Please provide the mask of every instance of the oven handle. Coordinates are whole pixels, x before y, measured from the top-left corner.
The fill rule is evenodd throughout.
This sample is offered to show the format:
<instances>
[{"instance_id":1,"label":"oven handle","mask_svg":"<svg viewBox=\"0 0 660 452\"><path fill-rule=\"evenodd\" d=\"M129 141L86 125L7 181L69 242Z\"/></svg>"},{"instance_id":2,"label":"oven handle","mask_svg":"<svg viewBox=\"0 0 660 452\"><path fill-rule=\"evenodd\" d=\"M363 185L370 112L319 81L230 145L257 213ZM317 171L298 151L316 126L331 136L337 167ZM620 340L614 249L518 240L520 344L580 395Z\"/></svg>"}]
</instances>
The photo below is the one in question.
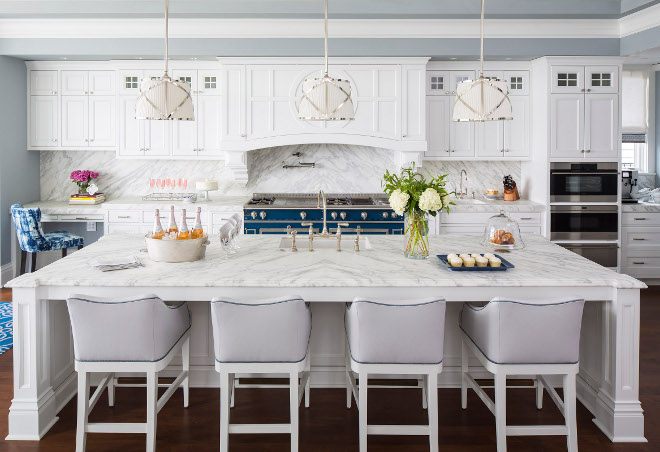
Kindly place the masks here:
<instances>
[{"instance_id":1,"label":"oven handle","mask_svg":"<svg viewBox=\"0 0 660 452\"><path fill-rule=\"evenodd\" d=\"M618 171L615 170L611 171L585 172L574 172L556 171L552 171L551 169L551 175L617 175Z\"/></svg>"}]
</instances>

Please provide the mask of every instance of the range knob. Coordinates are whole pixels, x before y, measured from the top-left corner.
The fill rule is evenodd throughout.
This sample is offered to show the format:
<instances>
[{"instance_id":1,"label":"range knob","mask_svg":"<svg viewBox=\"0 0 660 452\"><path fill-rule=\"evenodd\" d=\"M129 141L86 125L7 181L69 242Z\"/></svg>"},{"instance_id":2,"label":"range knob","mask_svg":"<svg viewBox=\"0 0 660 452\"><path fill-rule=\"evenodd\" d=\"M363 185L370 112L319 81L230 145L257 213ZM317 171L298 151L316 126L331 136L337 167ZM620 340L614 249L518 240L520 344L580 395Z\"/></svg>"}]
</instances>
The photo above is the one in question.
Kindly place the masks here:
<instances>
[{"instance_id":1,"label":"range knob","mask_svg":"<svg viewBox=\"0 0 660 452\"><path fill-rule=\"evenodd\" d=\"M257 213L256 211L252 211L250 215L252 219L256 219L258 214Z\"/></svg>"},{"instance_id":2,"label":"range knob","mask_svg":"<svg viewBox=\"0 0 660 452\"><path fill-rule=\"evenodd\" d=\"M336 219L338 215L337 212L333 212L335 211L331 212L331 217L333 220Z\"/></svg>"},{"instance_id":3,"label":"range knob","mask_svg":"<svg viewBox=\"0 0 660 452\"><path fill-rule=\"evenodd\" d=\"M307 216L307 213L305 211L301 211L303 212L300 212L300 216L302 220L305 220Z\"/></svg>"},{"instance_id":4,"label":"range knob","mask_svg":"<svg viewBox=\"0 0 660 452\"><path fill-rule=\"evenodd\" d=\"M398 217L398 214L396 212L392 212L391 217L392 219L393 217L393 219Z\"/></svg>"},{"instance_id":5,"label":"range knob","mask_svg":"<svg viewBox=\"0 0 660 452\"><path fill-rule=\"evenodd\" d=\"M368 219L367 218L367 212L362 212L361 214L361 218L364 220Z\"/></svg>"},{"instance_id":6,"label":"range knob","mask_svg":"<svg viewBox=\"0 0 660 452\"><path fill-rule=\"evenodd\" d=\"M267 215L265 211L261 211L259 215L262 220L266 218Z\"/></svg>"},{"instance_id":7,"label":"range knob","mask_svg":"<svg viewBox=\"0 0 660 452\"><path fill-rule=\"evenodd\" d=\"M386 219L389 217L389 213L387 212L382 212L382 216L385 220Z\"/></svg>"},{"instance_id":8,"label":"range knob","mask_svg":"<svg viewBox=\"0 0 660 452\"><path fill-rule=\"evenodd\" d=\"M340 212L340 217L343 221L345 219L347 215L346 212Z\"/></svg>"}]
</instances>

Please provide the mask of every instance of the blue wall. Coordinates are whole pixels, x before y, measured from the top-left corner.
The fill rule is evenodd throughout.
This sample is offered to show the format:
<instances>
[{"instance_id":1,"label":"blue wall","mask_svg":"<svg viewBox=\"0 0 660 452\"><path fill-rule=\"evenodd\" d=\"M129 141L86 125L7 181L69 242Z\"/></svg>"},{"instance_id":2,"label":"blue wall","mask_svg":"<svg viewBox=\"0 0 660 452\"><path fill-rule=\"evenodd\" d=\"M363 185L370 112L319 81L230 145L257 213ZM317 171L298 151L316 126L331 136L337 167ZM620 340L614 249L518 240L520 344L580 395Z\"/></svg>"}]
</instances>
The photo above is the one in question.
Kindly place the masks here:
<instances>
[{"instance_id":1,"label":"blue wall","mask_svg":"<svg viewBox=\"0 0 660 452\"><path fill-rule=\"evenodd\" d=\"M660 71L656 71L655 74L655 135L656 159L656 187L660 187Z\"/></svg>"},{"instance_id":2,"label":"blue wall","mask_svg":"<svg viewBox=\"0 0 660 452\"><path fill-rule=\"evenodd\" d=\"M0 77L5 87L2 96L2 108L0 108L0 265L5 265L11 261L11 242L12 234L9 210L12 203L19 201L24 202L31 202L39 199L40 191L40 184L39 152L27 152L27 108L26 97L27 87L26 76L27 72L24 61L15 58L0 56Z\"/></svg>"}]
</instances>

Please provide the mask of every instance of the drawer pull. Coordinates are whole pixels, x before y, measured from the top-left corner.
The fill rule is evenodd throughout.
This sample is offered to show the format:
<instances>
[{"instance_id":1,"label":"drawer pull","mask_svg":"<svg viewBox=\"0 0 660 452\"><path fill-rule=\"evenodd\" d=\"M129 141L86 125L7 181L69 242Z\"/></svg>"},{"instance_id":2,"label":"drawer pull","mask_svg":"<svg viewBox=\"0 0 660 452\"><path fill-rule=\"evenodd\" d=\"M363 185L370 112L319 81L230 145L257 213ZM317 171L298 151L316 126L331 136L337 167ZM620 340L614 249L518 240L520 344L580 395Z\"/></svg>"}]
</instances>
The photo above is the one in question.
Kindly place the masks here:
<instances>
[{"instance_id":1,"label":"drawer pull","mask_svg":"<svg viewBox=\"0 0 660 452\"><path fill-rule=\"evenodd\" d=\"M86 218L84 217L75 217L76 220L86 220Z\"/></svg>"},{"instance_id":2,"label":"drawer pull","mask_svg":"<svg viewBox=\"0 0 660 452\"><path fill-rule=\"evenodd\" d=\"M642 265L645 263L643 262L633 262L633 264L638 265Z\"/></svg>"},{"instance_id":3,"label":"drawer pull","mask_svg":"<svg viewBox=\"0 0 660 452\"><path fill-rule=\"evenodd\" d=\"M523 217L519 219L522 221L528 221L534 219L531 217Z\"/></svg>"},{"instance_id":4,"label":"drawer pull","mask_svg":"<svg viewBox=\"0 0 660 452\"><path fill-rule=\"evenodd\" d=\"M645 220L647 219L643 217L641 218L634 218L634 220Z\"/></svg>"},{"instance_id":5,"label":"drawer pull","mask_svg":"<svg viewBox=\"0 0 660 452\"><path fill-rule=\"evenodd\" d=\"M129 216L119 216L117 218L124 219L128 219L131 217Z\"/></svg>"},{"instance_id":6,"label":"drawer pull","mask_svg":"<svg viewBox=\"0 0 660 452\"><path fill-rule=\"evenodd\" d=\"M644 238L633 238L634 241L643 241L647 239Z\"/></svg>"}]
</instances>

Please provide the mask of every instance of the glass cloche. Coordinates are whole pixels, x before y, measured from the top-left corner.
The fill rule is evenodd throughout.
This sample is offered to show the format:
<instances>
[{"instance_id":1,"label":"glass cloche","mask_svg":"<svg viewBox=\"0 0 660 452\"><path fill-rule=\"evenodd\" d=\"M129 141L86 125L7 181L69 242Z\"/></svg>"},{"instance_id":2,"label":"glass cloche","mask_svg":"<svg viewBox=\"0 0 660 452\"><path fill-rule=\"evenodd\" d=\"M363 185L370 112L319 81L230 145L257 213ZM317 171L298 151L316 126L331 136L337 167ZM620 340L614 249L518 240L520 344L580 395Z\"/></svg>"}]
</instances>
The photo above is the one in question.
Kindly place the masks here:
<instances>
[{"instance_id":1,"label":"glass cloche","mask_svg":"<svg viewBox=\"0 0 660 452\"><path fill-rule=\"evenodd\" d=\"M521 237L518 223L506 215L503 210L499 212L501 213L490 218L487 223L484 234L483 244L491 246L500 249L517 249L524 248L524 243Z\"/></svg>"}]
</instances>

